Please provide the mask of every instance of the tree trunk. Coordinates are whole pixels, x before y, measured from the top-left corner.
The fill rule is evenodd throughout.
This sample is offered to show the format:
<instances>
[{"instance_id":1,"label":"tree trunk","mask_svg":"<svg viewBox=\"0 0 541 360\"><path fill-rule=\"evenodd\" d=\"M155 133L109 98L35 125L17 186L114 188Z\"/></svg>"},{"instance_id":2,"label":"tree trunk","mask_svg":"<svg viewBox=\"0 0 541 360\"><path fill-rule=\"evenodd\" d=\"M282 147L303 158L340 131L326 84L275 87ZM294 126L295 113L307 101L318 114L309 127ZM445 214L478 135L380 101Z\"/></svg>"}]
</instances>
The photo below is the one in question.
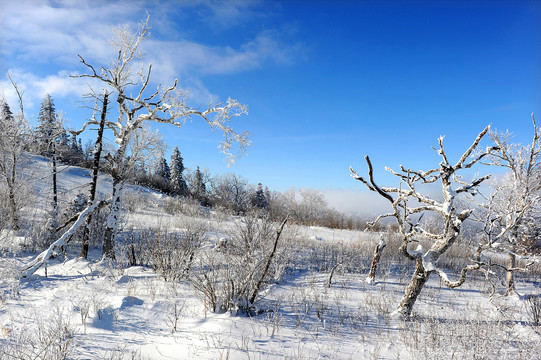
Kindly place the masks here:
<instances>
[{"instance_id":1,"label":"tree trunk","mask_svg":"<svg viewBox=\"0 0 541 360\"><path fill-rule=\"evenodd\" d=\"M19 221L17 211L17 207L15 197L14 187L13 184L8 184L9 192L9 203L10 207L11 217L12 226L15 231L19 230Z\"/></svg>"},{"instance_id":2,"label":"tree trunk","mask_svg":"<svg viewBox=\"0 0 541 360\"><path fill-rule=\"evenodd\" d=\"M514 269L516 265L516 255L512 252L508 254L508 260L507 267L508 269L506 273L506 290L505 295L507 296L512 295L516 293L515 289L514 276L514 271L511 269Z\"/></svg>"},{"instance_id":3,"label":"tree trunk","mask_svg":"<svg viewBox=\"0 0 541 360\"><path fill-rule=\"evenodd\" d=\"M102 111L100 121L100 126L98 130L97 139L95 144L93 165L92 167L93 171L91 183L91 187L89 195L88 204L92 203L95 199L99 170L99 164L101 156L102 148L102 141L105 122L107 109L108 99L108 93L105 91L104 95ZM82 244L81 248L81 252L80 257L87 259L88 257L89 245L88 243L90 231L90 223L92 219L92 215L89 215L85 222L85 226L83 232Z\"/></svg>"},{"instance_id":4,"label":"tree trunk","mask_svg":"<svg viewBox=\"0 0 541 360\"><path fill-rule=\"evenodd\" d=\"M56 152L54 143L55 142L51 143L52 153L52 166L53 170L52 171L53 191L53 201L55 215L57 213L58 205L57 181L57 171L56 156Z\"/></svg>"},{"instance_id":5,"label":"tree trunk","mask_svg":"<svg viewBox=\"0 0 541 360\"><path fill-rule=\"evenodd\" d=\"M11 169L10 174L5 176L8 188L9 203L10 207L12 228L16 231L20 229L19 220L16 201L15 194L16 173L17 167L17 160L15 152L12 152L11 157L11 165L10 163Z\"/></svg>"},{"instance_id":6,"label":"tree trunk","mask_svg":"<svg viewBox=\"0 0 541 360\"><path fill-rule=\"evenodd\" d=\"M111 260L115 260L114 238L117 230L119 221L121 206L121 194L123 183L118 177L113 175L113 185L111 206L111 210L107 218L107 222L105 231L104 235L104 239L102 253L102 257Z\"/></svg>"},{"instance_id":7,"label":"tree trunk","mask_svg":"<svg viewBox=\"0 0 541 360\"><path fill-rule=\"evenodd\" d=\"M421 292L425 284L428 280L431 272L426 272L423 266L421 259L417 259L414 273L398 307L397 311L404 319L408 319L412 312L412 310L417 298Z\"/></svg>"},{"instance_id":8,"label":"tree trunk","mask_svg":"<svg viewBox=\"0 0 541 360\"><path fill-rule=\"evenodd\" d=\"M386 245L386 243L383 237L382 235L378 244L375 249L372 263L369 274L366 280L367 283L372 283L374 282L375 274L379 260L380 260L381 254L383 250Z\"/></svg>"}]
</instances>

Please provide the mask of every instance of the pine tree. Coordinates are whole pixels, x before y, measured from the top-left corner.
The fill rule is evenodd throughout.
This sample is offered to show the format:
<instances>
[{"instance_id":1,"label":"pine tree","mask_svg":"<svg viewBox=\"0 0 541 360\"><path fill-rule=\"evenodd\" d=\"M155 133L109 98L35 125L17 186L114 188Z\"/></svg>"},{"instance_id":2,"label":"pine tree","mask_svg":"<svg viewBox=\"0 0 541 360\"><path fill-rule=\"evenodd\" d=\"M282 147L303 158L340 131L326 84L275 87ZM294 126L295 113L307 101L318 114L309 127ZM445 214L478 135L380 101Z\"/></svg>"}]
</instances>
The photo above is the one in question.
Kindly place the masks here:
<instances>
[{"instance_id":1,"label":"pine tree","mask_svg":"<svg viewBox=\"0 0 541 360\"><path fill-rule=\"evenodd\" d=\"M165 158L162 153L162 156L158 163L155 175L162 179L167 183L169 183L171 179L171 174L169 166Z\"/></svg>"},{"instance_id":2,"label":"pine tree","mask_svg":"<svg viewBox=\"0 0 541 360\"><path fill-rule=\"evenodd\" d=\"M73 135L71 138L70 148L73 153L78 153L79 147L78 149L78 144L76 135Z\"/></svg>"},{"instance_id":3,"label":"pine tree","mask_svg":"<svg viewBox=\"0 0 541 360\"><path fill-rule=\"evenodd\" d=\"M183 196L187 195L188 191L186 182L183 176L184 167L183 163L183 159L176 145L171 156L171 164L170 168L171 172L171 180L172 194L176 196Z\"/></svg>"},{"instance_id":4,"label":"pine tree","mask_svg":"<svg viewBox=\"0 0 541 360\"><path fill-rule=\"evenodd\" d=\"M263 209L268 207L268 202L265 196L262 185L261 183L258 183L257 189L252 200L252 205L258 208Z\"/></svg>"},{"instance_id":5,"label":"pine tree","mask_svg":"<svg viewBox=\"0 0 541 360\"><path fill-rule=\"evenodd\" d=\"M4 101L2 101L0 108L0 121L1 119L0 125L4 126L5 125L14 123L14 118L10 108L8 104Z\"/></svg>"},{"instance_id":6,"label":"pine tree","mask_svg":"<svg viewBox=\"0 0 541 360\"><path fill-rule=\"evenodd\" d=\"M206 194L206 188L199 166L196 167L194 183L192 192L192 196L196 199L199 200L200 203L204 205L208 202Z\"/></svg>"},{"instance_id":7,"label":"pine tree","mask_svg":"<svg viewBox=\"0 0 541 360\"><path fill-rule=\"evenodd\" d=\"M51 96L48 93L43 100L41 106L38 118L39 125L36 129L36 134L38 145L38 151L42 154L47 155L50 151L51 142L58 136L58 125L55 107Z\"/></svg>"}]
</instances>

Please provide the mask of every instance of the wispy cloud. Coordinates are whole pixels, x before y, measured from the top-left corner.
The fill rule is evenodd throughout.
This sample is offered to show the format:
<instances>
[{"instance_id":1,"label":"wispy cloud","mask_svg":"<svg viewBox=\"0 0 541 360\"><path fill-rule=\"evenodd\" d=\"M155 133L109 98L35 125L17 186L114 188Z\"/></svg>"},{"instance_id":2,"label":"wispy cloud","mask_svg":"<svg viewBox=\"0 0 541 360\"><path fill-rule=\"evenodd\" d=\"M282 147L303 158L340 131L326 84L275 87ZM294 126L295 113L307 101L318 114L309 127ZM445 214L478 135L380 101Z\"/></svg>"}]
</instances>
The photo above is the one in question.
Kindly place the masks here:
<instances>
[{"instance_id":1,"label":"wispy cloud","mask_svg":"<svg viewBox=\"0 0 541 360\"><path fill-rule=\"evenodd\" d=\"M209 45L188 40L175 30L173 16L183 9L199 7L206 22L232 26L260 12L261 1L204 1L188 2L168 1L148 4L143 1L42 1L21 0L16 2L0 0L3 4L4 20L0 55L6 59L6 66L21 68L27 73L34 72L40 83L32 86L40 93L46 88L52 89L62 96L72 93L78 85L71 85L71 79L62 80L66 87L62 89L60 78L62 74L81 68L76 55L80 54L88 61L99 66L108 64L115 51L108 43L111 36L111 29L115 25L128 23L135 30L139 21L144 18L147 8L151 14L151 25L156 17L157 34L143 45L147 56L146 61L154 64L154 82L170 83L176 77L194 86L192 93L200 96L199 102L206 102L216 97L206 89L198 76L208 74L225 74L247 71L265 66L288 65L303 57L303 45L288 39L287 31L265 30L240 44ZM55 68L53 76L44 73L50 68ZM39 64L44 65L37 70Z\"/></svg>"},{"instance_id":2,"label":"wispy cloud","mask_svg":"<svg viewBox=\"0 0 541 360\"><path fill-rule=\"evenodd\" d=\"M71 78L69 72L63 71L42 77L30 72L19 69L11 69L10 74L12 78L23 93L23 100L26 107L31 108L39 104L46 94L50 94L54 98L73 96L81 97L83 94L88 93L91 83L97 88L98 84L87 81L77 81ZM0 80L0 90L8 103L12 105L16 104L18 100L14 88L8 79Z\"/></svg>"}]
</instances>

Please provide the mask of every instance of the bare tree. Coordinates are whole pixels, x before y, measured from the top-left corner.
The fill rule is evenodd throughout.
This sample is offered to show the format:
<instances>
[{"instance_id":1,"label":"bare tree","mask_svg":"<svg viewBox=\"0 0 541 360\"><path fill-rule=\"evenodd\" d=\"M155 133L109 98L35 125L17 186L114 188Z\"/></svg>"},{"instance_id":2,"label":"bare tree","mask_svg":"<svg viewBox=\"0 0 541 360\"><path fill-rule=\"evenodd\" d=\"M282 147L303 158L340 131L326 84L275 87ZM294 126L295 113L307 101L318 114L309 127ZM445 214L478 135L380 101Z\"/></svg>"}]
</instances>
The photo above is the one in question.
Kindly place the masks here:
<instances>
[{"instance_id":1,"label":"bare tree","mask_svg":"<svg viewBox=\"0 0 541 360\"><path fill-rule=\"evenodd\" d=\"M219 206L232 210L237 215L244 214L251 208L251 196L253 192L253 186L250 185L246 179L241 176L230 173L213 178L211 184L213 199L213 203Z\"/></svg>"},{"instance_id":2,"label":"bare tree","mask_svg":"<svg viewBox=\"0 0 541 360\"><path fill-rule=\"evenodd\" d=\"M487 164L499 166L506 168L507 172L502 180L492 184L492 193L488 201L483 206L485 212L480 218L484 224L484 230L487 236L485 247L498 250L507 254L508 258L507 264L503 267L506 271L506 295L515 294L514 277L514 270L523 270L517 267L517 254L527 254L528 250L524 245L530 227L537 212L536 207L541 201L541 129L536 125L535 118L532 114L534 132L532 141L529 145L512 144L513 135L508 132L490 131L489 136L498 146L499 150L491 155Z\"/></svg>"},{"instance_id":3,"label":"bare tree","mask_svg":"<svg viewBox=\"0 0 541 360\"><path fill-rule=\"evenodd\" d=\"M121 192L128 167L128 145L137 130L147 122L168 123L182 128L187 119L194 117L199 118L208 123L212 130L218 129L224 133L224 139L220 146L221 150L232 162L236 156L232 147L236 142L240 156L244 154L250 143L247 132L239 133L235 132L230 125L231 119L247 112L247 107L230 98L226 102L211 106L204 110L193 108L187 104L187 92L180 88L176 79L170 87L162 88L159 84L154 92L149 89L152 65L146 67L142 64L139 71L134 74L134 67L142 57L140 46L143 40L150 36L149 17L141 23L137 32L133 35L127 26L115 28L112 44L118 51L118 55L109 68L103 66L97 69L80 56L80 61L89 69L89 74L77 75L76 77L97 79L107 86L116 97L118 115L115 121L106 121L105 127L114 133L115 141L115 149L107 158L112 167L113 189L111 211L108 217L103 246L103 256L114 260L114 236L117 229L121 207ZM88 125L98 125L97 120L89 120L78 133L82 132Z\"/></svg>"},{"instance_id":4,"label":"bare tree","mask_svg":"<svg viewBox=\"0 0 541 360\"><path fill-rule=\"evenodd\" d=\"M12 79L9 73L6 73L16 91L19 101L20 113L14 116L5 100L0 101L0 173L7 187L7 195L11 227L15 230L19 230L19 210L21 206L17 198L17 193L22 184L20 177L21 164L24 160L24 149L29 140L29 127L24 114L23 95L18 86Z\"/></svg>"},{"instance_id":5,"label":"bare tree","mask_svg":"<svg viewBox=\"0 0 541 360\"><path fill-rule=\"evenodd\" d=\"M384 248L386 247L386 243L383 234L381 234L379 243L376 246L374 252L373 259L369 273L369 274L366 279L367 284L368 283L374 283L377 266Z\"/></svg>"},{"instance_id":6,"label":"bare tree","mask_svg":"<svg viewBox=\"0 0 541 360\"><path fill-rule=\"evenodd\" d=\"M402 239L400 250L401 254L416 262L415 271L398 307L396 312L404 318L409 318L416 300L432 273L437 273L448 287L453 288L460 286L465 280L468 271L479 269L481 265L478 261L462 269L460 277L457 281L451 281L443 270L438 267L436 263L439 257L447 251L459 237L464 221L469 217L473 210L469 208L461 209L459 199L461 194L476 194L480 184L491 176L488 175L473 179L469 182L463 181L458 173L462 170L470 168L477 163L484 157L495 152L498 147L490 147L471 158L483 137L489 132L488 125L477 137L473 143L463 154L457 162L453 165L448 158L443 145L443 136L439 138L439 148L435 149L442 159L438 168L434 168L427 171L415 171L401 166L399 173L387 168L385 169L401 179L400 187L380 187L375 183L372 164L368 156L365 157L368 167L368 181L361 177L351 167L352 176L363 183L370 190L376 192L389 201L392 207L392 212L378 217L376 221L392 216L397 222ZM424 213L431 213L440 218L443 225L439 232L427 231L419 222L419 217ZM436 200L420 192L417 185L441 182L442 200ZM422 237L432 241L429 248L425 249L418 240Z\"/></svg>"},{"instance_id":7,"label":"bare tree","mask_svg":"<svg viewBox=\"0 0 541 360\"><path fill-rule=\"evenodd\" d=\"M92 165L92 175L88 199L88 205L90 205L94 202L96 194L99 168L103 146L103 134L106 117L109 93L104 92L102 104L102 109L98 131L96 140L93 152L94 158ZM85 225L81 242L81 257L86 259L88 257L89 245L90 224L92 219L92 215L89 215L85 222Z\"/></svg>"}]
</instances>

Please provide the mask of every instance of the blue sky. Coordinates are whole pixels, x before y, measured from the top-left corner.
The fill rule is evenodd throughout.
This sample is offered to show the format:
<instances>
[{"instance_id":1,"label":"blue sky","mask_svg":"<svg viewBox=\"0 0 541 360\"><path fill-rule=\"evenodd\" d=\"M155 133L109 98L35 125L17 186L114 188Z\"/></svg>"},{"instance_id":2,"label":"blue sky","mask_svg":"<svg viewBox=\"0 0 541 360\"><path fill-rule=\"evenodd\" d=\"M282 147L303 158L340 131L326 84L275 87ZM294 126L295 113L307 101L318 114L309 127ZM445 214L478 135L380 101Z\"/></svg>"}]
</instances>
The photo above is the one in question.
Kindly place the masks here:
<instances>
[{"instance_id":1,"label":"blue sky","mask_svg":"<svg viewBox=\"0 0 541 360\"><path fill-rule=\"evenodd\" d=\"M385 173L384 167L403 164L414 169L427 169L440 162L432 149L440 135L446 135L445 143L450 158L457 158L487 124L517 133L517 141L528 142L530 134L531 113L541 113L541 3L534 1L225 1L1 1L0 65L8 68L17 82L24 87L27 113L36 117L42 96L49 92L70 121L70 127L77 128L89 114L88 110L79 108L81 97L88 89L84 81L72 79L68 75L85 71L77 58L78 53L94 65L106 65L115 52L107 44L113 25L129 23L134 29L147 10L151 15L152 37L144 45L148 61L153 63L155 83L169 84L177 77L190 92L192 104L205 107L208 103L232 97L249 106L249 115L235 120L235 129L251 131L253 144L245 158L240 158L230 169L217 148L221 136L210 134L206 125L195 121L180 129L160 126L160 131L171 148L179 146L188 168L206 167L213 173L236 172L254 183L260 182L275 190L309 187L324 191L332 205L350 210L366 199L361 185L350 177L348 167L352 165L361 173L365 173L364 155L371 155L381 185L397 185L397 181ZM0 74L0 88L14 109L16 104L5 74Z\"/></svg>"}]
</instances>

